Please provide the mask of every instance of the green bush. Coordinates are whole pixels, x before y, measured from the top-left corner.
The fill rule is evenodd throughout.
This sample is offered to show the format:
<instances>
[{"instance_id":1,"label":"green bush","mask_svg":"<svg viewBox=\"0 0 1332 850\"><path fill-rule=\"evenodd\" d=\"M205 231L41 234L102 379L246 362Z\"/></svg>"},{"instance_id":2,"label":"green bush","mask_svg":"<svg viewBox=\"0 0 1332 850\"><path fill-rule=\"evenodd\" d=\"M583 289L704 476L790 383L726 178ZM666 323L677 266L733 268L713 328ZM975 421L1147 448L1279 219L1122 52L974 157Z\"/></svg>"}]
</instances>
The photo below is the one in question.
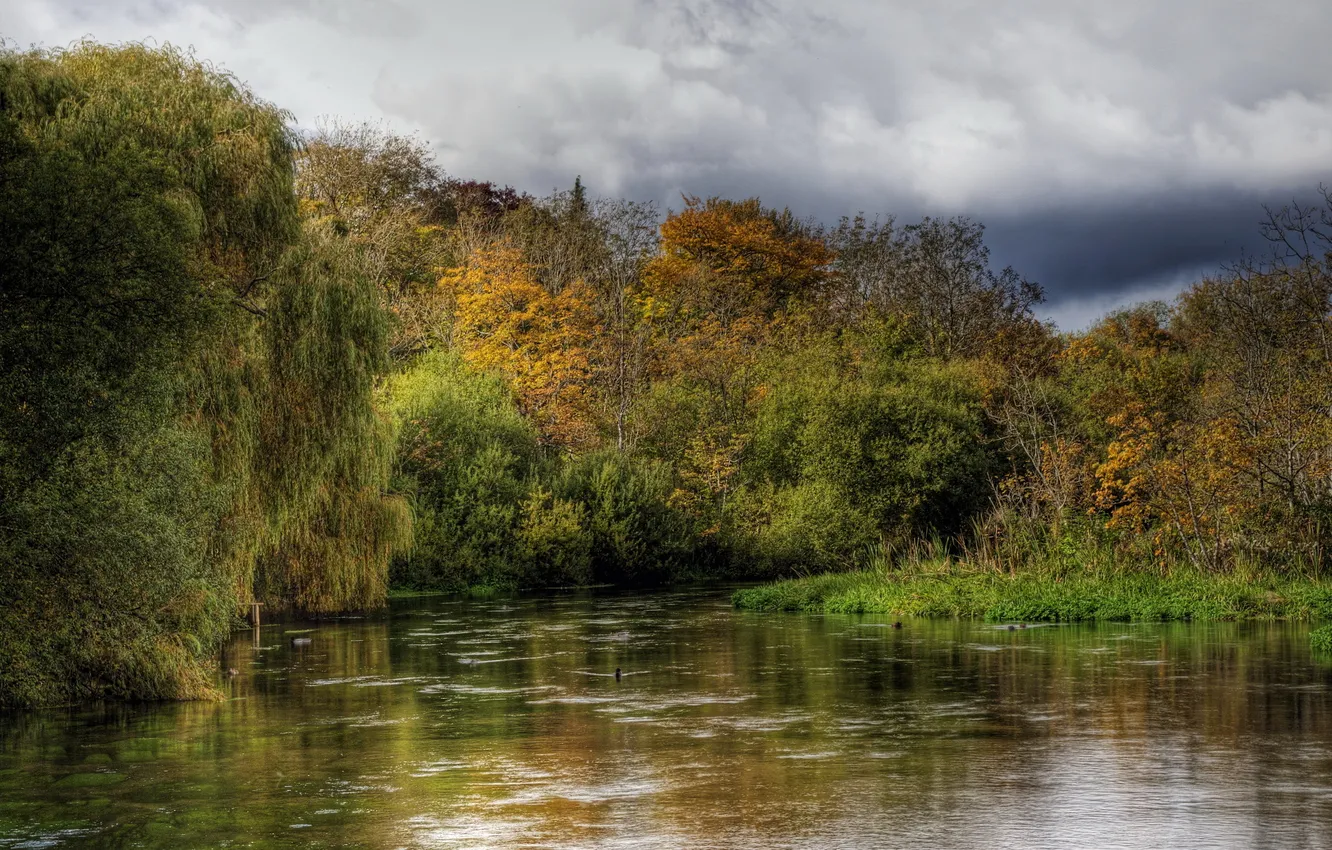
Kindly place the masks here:
<instances>
[{"instance_id":1,"label":"green bush","mask_svg":"<svg viewBox=\"0 0 1332 850\"><path fill-rule=\"evenodd\" d=\"M534 428L522 417L500 379L472 371L455 355L431 352L388 385L387 392L399 432L399 488L410 495L416 517L415 547L394 562L394 584L413 588L457 590L480 586L506 588L576 585L598 582L656 583L678 576L691 565L692 529L685 517L668 505L673 483L666 465L607 450L574 457L543 451Z\"/></svg>"},{"instance_id":2,"label":"green bush","mask_svg":"<svg viewBox=\"0 0 1332 850\"><path fill-rule=\"evenodd\" d=\"M1312 647L1315 651L1325 653L1332 653L1332 625L1326 625L1313 630L1310 635L1310 639Z\"/></svg>"},{"instance_id":3,"label":"green bush","mask_svg":"<svg viewBox=\"0 0 1332 850\"><path fill-rule=\"evenodd\" d=\"M387 397L398 431L398 473L395 487L408 495L415 516L414 546L396 559L391 569L392 584L419 589L459 590L472 586L516 587L527 583L530 571L522 561L518 533L520 522L535 523L531 533L535 542L540 510L534 506L524 518L522 509L542 457L535 429L517 411L500 379L472 372L454 355L432 352L388 384Z\"/></svg>"},{"instance_id":4,"label":"green bush","mask_svg":"<svg viewBox=\"0 0 1332 850\"><path fill-rule=\"evenodd\" d=\"M995 461L987 448L978 377L967 365L897 359L896 352L857 363L834 342L793 355L771 365L772 382L758 407L742 470L746 488L731 504L730 525L752 548L752 556L771 571L845 569L865 561L867 552L881 541L897 543L960 530L983 505Z\"/></svg>"},{"instance_id":5,"label":"green bush","mask_svg":"<svg viewBox=\"0 0 1332 850\"><path fill-rule=\"evenodd\" d=\"M639 584L660 582L684 576L694 568L696 559L693 529L687 517L670 506L672 481L669 468L662 462L632 458L614 451L603 451L564 461L553 487L563 498L584 507L585 529L589 539L592 575L597 582Z\"/></svg>"}]
</instances>

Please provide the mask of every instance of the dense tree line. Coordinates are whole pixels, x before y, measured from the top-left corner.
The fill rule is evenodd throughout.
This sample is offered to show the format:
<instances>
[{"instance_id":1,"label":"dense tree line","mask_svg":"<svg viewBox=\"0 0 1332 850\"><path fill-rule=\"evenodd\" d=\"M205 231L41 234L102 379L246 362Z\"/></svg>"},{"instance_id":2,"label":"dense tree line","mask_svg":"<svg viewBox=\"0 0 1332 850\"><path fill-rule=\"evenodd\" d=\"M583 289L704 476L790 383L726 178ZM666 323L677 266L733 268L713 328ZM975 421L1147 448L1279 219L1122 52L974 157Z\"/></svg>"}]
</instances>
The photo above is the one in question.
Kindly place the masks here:
<instances>
[{"instance_id":1,"label":"dense tree line","mask_svg":"<svg viewBox=\"0 0 1332 850\"><path fill-rule=\"evenodd\" d=\"M317 613L381 606L389 585L452 590L752 577L892 563L923 551L1001 569L1323 572L1332 490L1329 210L1286 209L1270 216L1271 261L1232 268L1189 289L1175 305L1149 304L1111 315L1083 334L1060 334L1034 317L1043 292L1013 269L993 267L981 225L963 217L906 223L855 215L827 227L753 200L684 197L678 210L591 196L581 182L543 199L442 173L423 144L370 126L333 124L301 139L283 114L224 73L174 50L79 45L67 51L0 53L0 704L101 696L183 697L207 693L213 649L250 600Z\"/></svg>"},{"instance_id":2,"label":"dense tree line","mask_svg":"<svg viewBox=\"0 0 1332 850\"><path fill-rule=\"evenodd\" d=\"M395 561L397 581L426 588L775 574L892 562L922 550L1009 570L1031 567L1322 573L1332 484L1332 395L1328 349L1332 207L1274 211L1264 228L1276 249L1267 262L1236 266L1191 287L1174 305L1146 304L1108 316L1085 333L1062 334L1034 318L1043 290L1011 268L993 267L981 225L964 217L906 223L857 215L825 227L751 200L687 197L676 211L589 197L579 180L570 191L539 199L487 184L451 180L433 168L425 146L364 127L326 129L306 147L300 171L311 184L333 185L322 163L344 163L336 177L350 186L384 185L328 194L369 199L393 195L390 162L411 162L411 200L390 206L440 265L439 279L415 278L404 265L382 296L395 318L402 386L435 387L453 411L437 422L390 391L400 422L400 484L424 519L446 502L480 507L486 499L459 495L484 477L477 468L454 466L447 479L421 472L439 451L456 463L459 412L528 428L522 451L501 439L469 443L473 463L504 470L504 511L419 527L416 550ZM652 514L639 528L667 529L647 548L591 560L595 508L616 501L595 488L642 477L638 501L620 501L623 518ZM549 573L519 566L527 528L561 527L570 559ZM377 201L330 214L357 239L388 253L375 228ZM567 490L569 471L611 458L620 470L589 489ZM456 384L491 381L487 404L458 405ZM469 555L479 537L498 542L486 557ZM408 307L396 301L408 280L420 283Z\"/></svg>"}]
</instances>

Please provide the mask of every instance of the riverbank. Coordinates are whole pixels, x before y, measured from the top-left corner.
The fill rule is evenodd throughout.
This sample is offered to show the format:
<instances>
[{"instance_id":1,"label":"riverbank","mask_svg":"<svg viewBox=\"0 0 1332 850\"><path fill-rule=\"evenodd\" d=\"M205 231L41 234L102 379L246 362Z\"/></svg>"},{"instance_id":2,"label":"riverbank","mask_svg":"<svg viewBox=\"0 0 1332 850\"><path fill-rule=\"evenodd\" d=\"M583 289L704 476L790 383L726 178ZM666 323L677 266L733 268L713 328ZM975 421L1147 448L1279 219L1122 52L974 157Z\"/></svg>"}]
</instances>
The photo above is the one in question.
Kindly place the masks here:
<instances>
[{"instance_id":1,"label":"riverbank","mask_svg":"<svg viewBox=\"0 0 1332 850\"><path fill-rule=\"evenodd\" d=\"M872 571L819 575L742 589L733 595L734 606L744 610L837 613L871 613L925 617L956 617L1015 622L1332 619L1332 581L1321 581L1186 574L1164 577L1146 574L1080 575L1054 576L1031 574L1010 575L955 567L933 570L921 569L908 572Z\"/></svg>"}]
</instances>

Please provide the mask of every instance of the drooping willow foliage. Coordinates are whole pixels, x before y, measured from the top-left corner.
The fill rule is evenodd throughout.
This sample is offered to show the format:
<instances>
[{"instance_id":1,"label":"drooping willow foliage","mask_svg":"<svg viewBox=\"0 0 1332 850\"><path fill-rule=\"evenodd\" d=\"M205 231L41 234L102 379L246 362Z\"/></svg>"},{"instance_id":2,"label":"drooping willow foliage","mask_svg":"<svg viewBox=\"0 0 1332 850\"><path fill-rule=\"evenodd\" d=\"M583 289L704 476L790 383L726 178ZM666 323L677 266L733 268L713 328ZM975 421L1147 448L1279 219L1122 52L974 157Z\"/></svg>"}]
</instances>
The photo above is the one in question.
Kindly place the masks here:
<instances>
[{"instance_id":1,"label":"drooping willow foliage","mask_svg":"<svg viewBox=\"0 0 1332 850\"><path fill-rule=\"evenodd\" d=\"M208 692L207 658L247 600L319 612L382 604L390 554L409 537L407 510L387 492L392 445L386 421L374 410L372 389L387 364L386 320L357 248L334 234L301 222L292 183L295 142L284 113L256 98L235 79L175 49L81 44L60 52L0 52L0 531L0 705L41 703L96 696L176 698Z\"/></svg>"},{"instance_id":2,"label":"drooping willow foliage","mask_svg":"<svg viewBox=\"0 0 1332 850\"><path fill-rule=\"evenodd\" d=\"M378 298L354 248L337 237L312 227L284 270L270 302L270 316L262 330L271 400L260 424L262 458L257 479L265 494L280 494L267 506L272 545L257 558L256 594L273 602L286 601L307 612L325 612L378 605L385 599L389 556L410 542L410 516L404 501L383 495L392 470L394 441L390 423L370 403L375 377L387 368L387 323Z\"/></svg>"}]
</instances>

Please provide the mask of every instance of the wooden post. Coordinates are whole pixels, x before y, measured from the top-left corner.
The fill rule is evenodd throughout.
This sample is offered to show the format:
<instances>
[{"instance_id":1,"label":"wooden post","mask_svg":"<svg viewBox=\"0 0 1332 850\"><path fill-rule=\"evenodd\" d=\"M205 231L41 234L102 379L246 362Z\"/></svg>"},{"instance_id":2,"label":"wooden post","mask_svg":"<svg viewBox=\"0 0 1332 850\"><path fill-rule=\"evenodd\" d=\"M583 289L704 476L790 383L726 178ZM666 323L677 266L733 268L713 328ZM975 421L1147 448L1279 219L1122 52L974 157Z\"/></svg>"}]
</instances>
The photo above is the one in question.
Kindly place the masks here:
<instances>
[{"instance_id":1,"label":"wooden post","mask_svg":"<svg viewBox=\"0 0 1332 850\"><path fill-rule=\"evenodd\" d=\"M263 604L256 601L251 603L250 616L252 627L252 644L255 649L259 649L261 645L260 636L260 610Z\"/></svg>"}]
</instances>

